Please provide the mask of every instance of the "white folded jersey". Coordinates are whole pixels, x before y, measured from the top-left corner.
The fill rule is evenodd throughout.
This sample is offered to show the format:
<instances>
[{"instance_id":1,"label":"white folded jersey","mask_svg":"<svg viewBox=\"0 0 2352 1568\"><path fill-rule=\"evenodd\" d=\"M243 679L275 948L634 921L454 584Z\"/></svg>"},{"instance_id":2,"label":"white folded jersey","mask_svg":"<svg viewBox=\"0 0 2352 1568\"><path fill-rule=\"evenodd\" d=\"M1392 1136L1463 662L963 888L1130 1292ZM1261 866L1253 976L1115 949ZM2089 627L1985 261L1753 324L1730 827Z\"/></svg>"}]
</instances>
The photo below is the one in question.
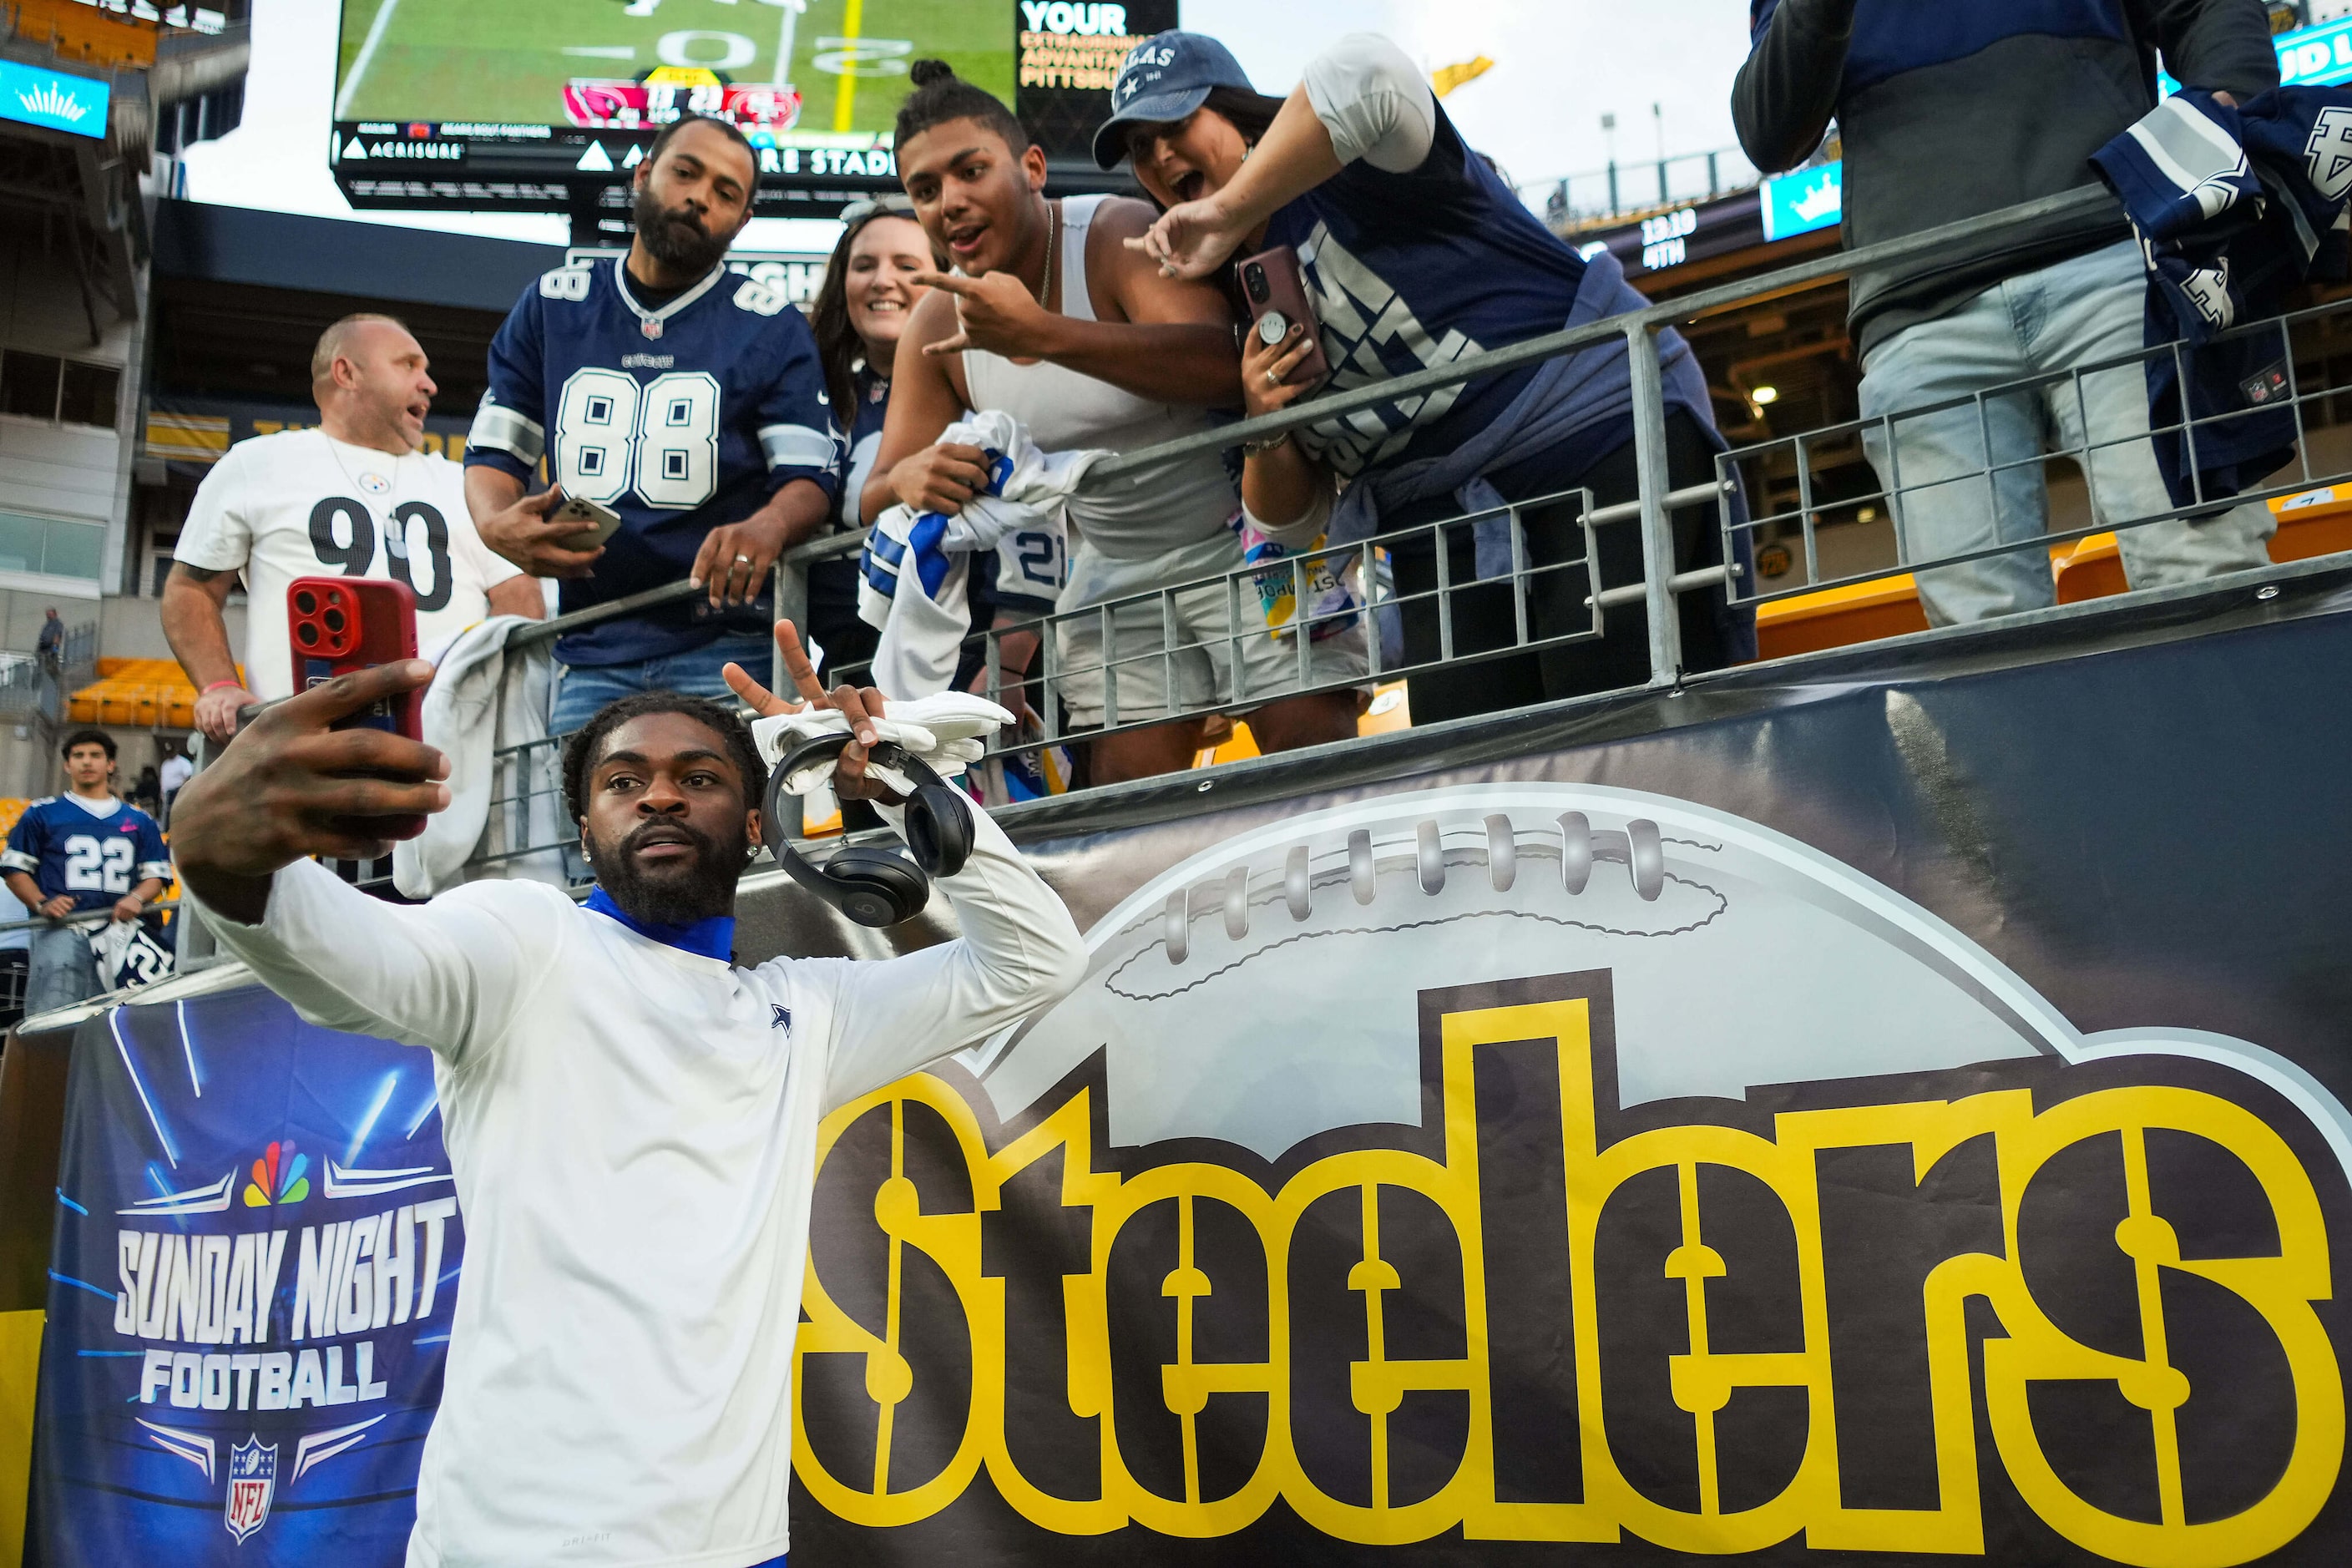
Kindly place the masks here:
<instances>
[{"instance_id":1,"label":"white folded jersey","mask_svg":"<svg viewBox=\"0 0 2352 1568\"><path fill-rule=\"evenodd\" d=\"M233 447L202 483L174 551L174 562L201 569L243 572L248 595L247 643L242 654L247 689L266 700L291 695L297 689L288 636L286 588L296 578L319 574L404 582L417 595L419 653L432 658L488 612L487 590L520 570L488 549L478 537L465 502L462 468L428 453L398 455L338 441L314 429L261 436Z\"/></svg>"}]
</instances>

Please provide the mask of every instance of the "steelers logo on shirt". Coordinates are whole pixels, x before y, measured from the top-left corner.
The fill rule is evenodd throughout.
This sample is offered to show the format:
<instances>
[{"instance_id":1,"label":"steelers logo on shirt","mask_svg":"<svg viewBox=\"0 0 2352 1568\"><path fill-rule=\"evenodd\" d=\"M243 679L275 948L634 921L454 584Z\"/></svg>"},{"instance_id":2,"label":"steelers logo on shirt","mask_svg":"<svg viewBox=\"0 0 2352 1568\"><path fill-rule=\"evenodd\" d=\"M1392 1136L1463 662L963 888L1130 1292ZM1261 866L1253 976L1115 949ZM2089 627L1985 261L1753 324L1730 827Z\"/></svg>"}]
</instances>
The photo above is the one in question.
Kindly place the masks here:
<instances>
[{"instance_id":1,"label":"steelers logo on shirt","mask_svg":"<svg viewBox=\"0 0 2352 1568\"><path fill-rule=\"evenodd\" d=\"M387 493L392 487L389 479L373 472L361 474L358 482L361 489L370 495L380 496Z\"/></svg>"}]
</instances>

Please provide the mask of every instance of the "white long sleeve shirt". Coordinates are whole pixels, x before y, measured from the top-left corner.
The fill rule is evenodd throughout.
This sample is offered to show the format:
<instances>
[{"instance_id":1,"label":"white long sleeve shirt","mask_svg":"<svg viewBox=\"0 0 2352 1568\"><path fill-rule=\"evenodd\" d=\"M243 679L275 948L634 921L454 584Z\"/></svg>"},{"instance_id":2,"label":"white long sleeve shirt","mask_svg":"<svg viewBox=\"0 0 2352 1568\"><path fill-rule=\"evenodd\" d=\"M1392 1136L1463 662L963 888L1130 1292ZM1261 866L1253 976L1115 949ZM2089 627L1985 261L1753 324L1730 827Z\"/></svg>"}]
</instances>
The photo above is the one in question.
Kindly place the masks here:
<instances>
[{"instance_id":1,"label":"white long sleeve shirt","mask_svg":"<svg viewBox=\"0 0 2352 1568\"><path fill-rule=\"evenodd\" d=\"M278 872L262 924L246 927L206 910L219 941L311 1023L430 1048L467 1245L439 1409L422 1455L408 1568L512 1568L539 1563L617 1568L747 1568L786 1552L793 1363L820 1118L828 1110L1051 1005L1077 983L1085 954L1069 914L992 822L976 812L977 847L964 870L940 882L961 922L961 939L886 962L779 958L749 971L651 940L538 882L479 881L406 909L370 900L309 861Z\"/></svg>"}]
</instances>

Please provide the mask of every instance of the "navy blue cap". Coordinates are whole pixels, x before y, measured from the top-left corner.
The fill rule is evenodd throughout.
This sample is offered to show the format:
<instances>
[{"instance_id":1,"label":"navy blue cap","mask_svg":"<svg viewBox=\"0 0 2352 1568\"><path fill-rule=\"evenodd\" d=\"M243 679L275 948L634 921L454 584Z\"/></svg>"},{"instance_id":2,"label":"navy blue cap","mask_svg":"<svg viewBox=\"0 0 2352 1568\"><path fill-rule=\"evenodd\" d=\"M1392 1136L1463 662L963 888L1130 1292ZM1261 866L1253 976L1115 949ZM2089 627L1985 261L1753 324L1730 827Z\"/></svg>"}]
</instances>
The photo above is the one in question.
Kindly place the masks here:
<instances>
[{"instance_id":1,"label":"navy blue cap","mask_svg":"<svg viewBox=\"0 0 2352 1568\"><path fill-rule=\"evenodd\" d=\"M1254 85L1226 47L1209 36L1171 29L1156 35L1132 49L1121 65L1112 89L1114 112L1096 132L1092 148L1099 168L1112 169L1129 155L1125 126L1139 123L1164 123L1181 121L1201 107L1214 88L1226 87L1255 92Z\"/></svg>"}]
</instances>

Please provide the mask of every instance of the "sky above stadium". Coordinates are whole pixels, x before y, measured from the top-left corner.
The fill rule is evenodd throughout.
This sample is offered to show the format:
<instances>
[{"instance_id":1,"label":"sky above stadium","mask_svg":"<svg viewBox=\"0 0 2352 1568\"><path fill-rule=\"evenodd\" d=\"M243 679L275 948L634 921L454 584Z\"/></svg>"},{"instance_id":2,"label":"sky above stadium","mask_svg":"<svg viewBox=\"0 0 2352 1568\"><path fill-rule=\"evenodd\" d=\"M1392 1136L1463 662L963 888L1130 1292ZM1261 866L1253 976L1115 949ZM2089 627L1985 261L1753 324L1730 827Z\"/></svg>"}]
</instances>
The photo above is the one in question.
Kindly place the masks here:
<instances>
[{"instance_id":1,"label":"sky above stadium","mask_svg":"<svg viewBox=\"0 0 2352 1568\"><path fill-rule=\"evenodd\" d=\"M1316 48L1345 30L1381 30L1430 69L1486 54L1496 65L1448 97L1445 106L1472 143L1497 159L1521 184L1599 168L1613 154L1622 163L1687 153L1731 146L1728 85L1746 52L1747 0L1677 0L1674 6L1627 5L1613 0L1182 0L1185 26L1223 38L1264 91L1286 91ZM325 161L336 69L338 6L328 0L254 0L254 47L243 126L228 137L188 151L187 195L209 202L562 243L567 236L562 217L535 215L352 213L333 184ZM752 248L821 248L830 244L832 224L761 220L746 241ZM1613 137L1600 127L1604 113L1616 117Z\"/></svg>"}]
</instances>

